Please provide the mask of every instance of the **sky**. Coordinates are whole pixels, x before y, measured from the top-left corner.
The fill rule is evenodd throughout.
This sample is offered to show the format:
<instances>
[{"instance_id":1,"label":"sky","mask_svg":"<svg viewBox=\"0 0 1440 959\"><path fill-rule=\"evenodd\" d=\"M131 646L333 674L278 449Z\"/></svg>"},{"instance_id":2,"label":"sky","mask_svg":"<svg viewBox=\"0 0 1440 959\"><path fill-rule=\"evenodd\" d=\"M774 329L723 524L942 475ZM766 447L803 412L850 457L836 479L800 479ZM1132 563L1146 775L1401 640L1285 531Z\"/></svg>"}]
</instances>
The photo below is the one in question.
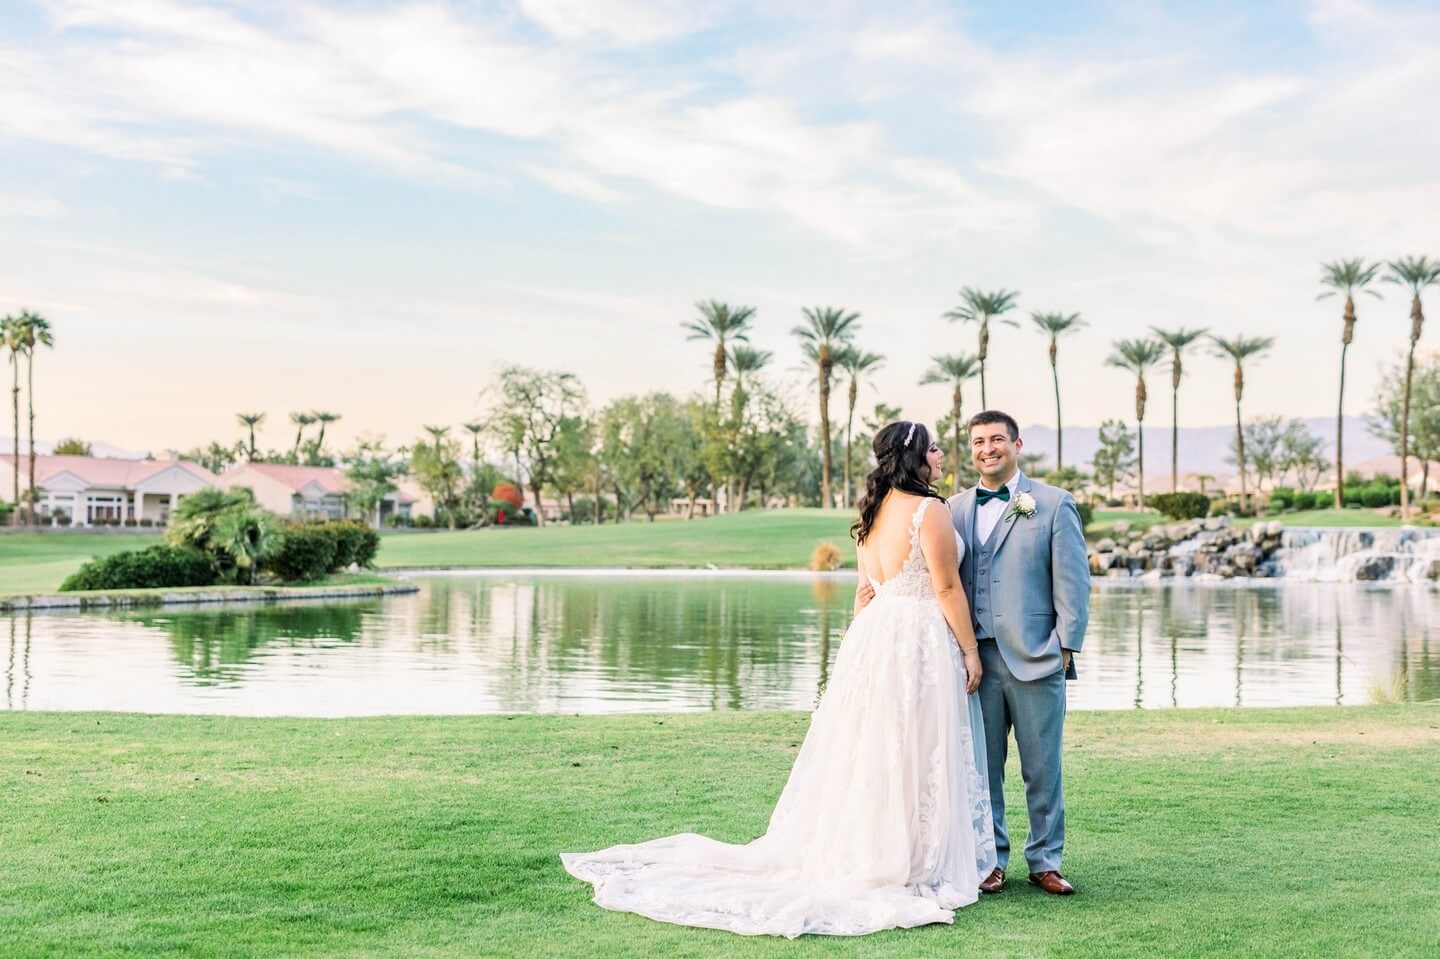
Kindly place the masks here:
<instances>
[{"instance_id":1,"label":"sky","mask_svg":"<svg viewBox=\"0 0 1440 959\"><path fill-rule=\"evenodd\" d=\"M858 344L887 358L859 402L899 405L908 418L932 420L948 406L948 389L918 384L934 354L975 351L975 328L945 321L963 286L1019 291L1018 327L992 333L988 400L1028 424L1054 422L1049 363L1030 311L1080 312L1089 325L1059 348L1066 424L1133 416L1133 379L1104 364L1113 340L1180 325L1277 338L1247 379L1246 414L1333 415L1339 359L1340 304L1316 298L1321 260L1440 252L1440 12L1427 3L1304 2L1096 3L731 3L678 0L520 0L508 3L110 0L8 0L0 5L0 312L37 309L55 325L56 348L37 359L38 432L155 451L238 438L237 411L267 411L261 445L290 446L289 411L324 407L343 416L328 435L410 441L425 424L465 422L485 411L485 385L507 363L578 373L595 405L634 391L707 391L710 351L681 330L701 298L757 307L752 344L775 353L772 374L813 411L792 330L806 306L838 306L861 313ZM1390 285L1363 301L1350 359L1347 412L1364 413L1380 373L1407 344L1408 297ZM1233 418L1229 367L1202 352L1189 361L1180 424L1213 425ZM1152 375L1149 424L1168 422L1168 370Z\"/></svg>"}]
</instances>

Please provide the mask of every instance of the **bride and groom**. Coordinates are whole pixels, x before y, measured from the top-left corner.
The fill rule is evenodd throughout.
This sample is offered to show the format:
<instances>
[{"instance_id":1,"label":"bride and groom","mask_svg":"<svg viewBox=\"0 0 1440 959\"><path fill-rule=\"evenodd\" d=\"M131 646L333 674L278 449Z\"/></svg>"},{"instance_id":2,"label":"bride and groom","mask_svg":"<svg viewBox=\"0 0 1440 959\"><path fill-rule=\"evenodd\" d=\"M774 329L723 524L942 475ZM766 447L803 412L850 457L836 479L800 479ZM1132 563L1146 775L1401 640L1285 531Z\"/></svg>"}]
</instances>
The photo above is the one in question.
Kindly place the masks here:
<instances>
[{"instance_id":1,"label":"bride and groom","mask_svg":"<svg viewBox=\"0 0 1440 959\"><path fill-rule=\"evenodd\" d=\"M1085 634L1090 578L1079 515L1069 493L1032 480L1018 470L1019 429L1008 414L987 410L969 420L971 458L982 481L945 502L932 487L942 474L943 451L923 424L901 421L880 429L872 442L876 466L868 476L855 527L859 579L854 618L841 644L830 678L764 835L745 845L731 845L690 833L588 853L562 854L565 869L594 886L597 905L669 922L754 935L861 935L884 929L953 921L953 911L1003 889L1011 845L1004 815L1003 780L1009 732L1015 732L1031 825L1024 853L1031 883L1052 894L1075 891L1059 874L1064 835L1061 750L1066 688Z\"/></svg>"}]
</instances>

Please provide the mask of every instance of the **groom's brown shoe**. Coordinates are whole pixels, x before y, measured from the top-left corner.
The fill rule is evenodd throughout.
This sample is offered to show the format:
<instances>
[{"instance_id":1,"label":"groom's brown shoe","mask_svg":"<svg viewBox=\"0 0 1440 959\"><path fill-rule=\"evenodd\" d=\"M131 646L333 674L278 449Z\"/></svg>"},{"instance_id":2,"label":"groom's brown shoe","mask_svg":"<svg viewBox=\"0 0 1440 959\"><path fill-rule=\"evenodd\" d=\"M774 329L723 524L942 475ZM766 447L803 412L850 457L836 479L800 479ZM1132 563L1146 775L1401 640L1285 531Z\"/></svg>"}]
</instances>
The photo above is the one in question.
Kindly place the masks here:
<instances>
[{"instance_id":1,"label":"groom's brown shoe","mask_svg":"<svg viewBox=\"0 0 1440 959\"><path fill-rule=\"evenodd\" d=\"M979 885L980 892L990 894L999 893L1004 888L1005 880L1004 869L997 867Z\"/></svg>"},{"instance_id":2,"label":"groom's brown shoe","mask_svg":"<svg viewBox=\"0 0 1440 959\"><path fill-rule=\"evenodd\" d=\"M1029 877L1029 882L1046 892L1055 895L1071 895L1075 893L1074 887L1060 875L1059 871L1046 871L1039 873L1032 873Z\"/></svg>"}]
</instances>

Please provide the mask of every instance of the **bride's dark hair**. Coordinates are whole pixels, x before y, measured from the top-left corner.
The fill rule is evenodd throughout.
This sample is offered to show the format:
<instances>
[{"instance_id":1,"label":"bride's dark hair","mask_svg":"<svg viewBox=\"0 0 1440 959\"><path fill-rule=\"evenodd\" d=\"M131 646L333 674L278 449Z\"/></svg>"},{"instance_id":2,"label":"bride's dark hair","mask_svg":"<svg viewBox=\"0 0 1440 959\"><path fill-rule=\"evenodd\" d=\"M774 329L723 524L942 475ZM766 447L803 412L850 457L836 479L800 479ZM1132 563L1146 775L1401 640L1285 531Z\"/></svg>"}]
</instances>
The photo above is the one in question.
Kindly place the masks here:
<instances>
[{"instance_id":1,"label":"bride's dark hair","mask_svg":"<svg viewBox=\"0 0 1440 959\"><path fill-rule=\"evenodd\" d=\"M922 475L927 466L926 454L931 443L930 431L924 425L907 421L899 421L885 426L877 432L872 443L872 449L877 465L866 477L866 488L858 503L859 517L849 530L858 543L863 544L867 539L884 499L891 490L899 490L913 495L943 499Z\"/></svg>"}]
</instances>

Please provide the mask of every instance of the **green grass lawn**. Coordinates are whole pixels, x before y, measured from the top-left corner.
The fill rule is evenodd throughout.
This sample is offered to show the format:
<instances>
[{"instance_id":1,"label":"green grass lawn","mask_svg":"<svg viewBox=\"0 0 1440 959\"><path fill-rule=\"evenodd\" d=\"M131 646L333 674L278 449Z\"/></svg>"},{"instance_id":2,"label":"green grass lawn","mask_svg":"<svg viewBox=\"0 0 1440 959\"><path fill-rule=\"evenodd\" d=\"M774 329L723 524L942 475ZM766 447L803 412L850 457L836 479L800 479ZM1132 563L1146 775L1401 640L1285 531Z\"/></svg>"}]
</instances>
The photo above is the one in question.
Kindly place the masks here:
<instances>
[{"instance_id":1,"label":"green grass lawn","mask_svg":"<svg viewBox=\"0 0 1440 959\"><path fill-rule=\"evenodd\" d=\"M17 533L0 535L0 594L23 594L55 592L63 580L91 558L133 549L141 549L163 541L159 534L64 533Z\"/></svg>"},{"instance_id":2,"label":"green grass lawn","mask_svg":"<svg viewBox=\"0 0 1440 959\"><path fill-rule=\"evenodd\" d=\"M854 566L854 551L848 530L855 517L849 510L788 509L750 512L686 521L637 522L622 524L493 529L457 532L392 534L385 536L378 561L381 567L447 566L452 567L691 567L806 568L816 544L826 539L839 548L846 567Z\"/></svg>"},{"instance_id":3,"label":"green grass lawn","mask_svg":"<svg viewBox=\"0 0 1440 959\"><path fill-rule=\"evenodd\" d=\"M595 957L900 956L1421 956L1440 951L1440 912L1435 909L1434 853L1440 846L1440 706L1072 713L1067 738L1068 841L1065 868L1081 894L1057 900L1020 883L957 914L957 923L848 939L774 940L665 925L593 907L589 887L563 873L557 854L692 830L734 842L761 833L809 720L798 713L729 713L680 716L403 718L326 721L26 713L0 713L0 953L8 957L177 956ZM1023 802L1012 762L1010 821L1023 831Z\"/></svg>"}]
</instances>

